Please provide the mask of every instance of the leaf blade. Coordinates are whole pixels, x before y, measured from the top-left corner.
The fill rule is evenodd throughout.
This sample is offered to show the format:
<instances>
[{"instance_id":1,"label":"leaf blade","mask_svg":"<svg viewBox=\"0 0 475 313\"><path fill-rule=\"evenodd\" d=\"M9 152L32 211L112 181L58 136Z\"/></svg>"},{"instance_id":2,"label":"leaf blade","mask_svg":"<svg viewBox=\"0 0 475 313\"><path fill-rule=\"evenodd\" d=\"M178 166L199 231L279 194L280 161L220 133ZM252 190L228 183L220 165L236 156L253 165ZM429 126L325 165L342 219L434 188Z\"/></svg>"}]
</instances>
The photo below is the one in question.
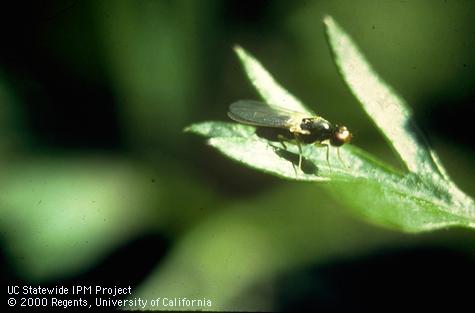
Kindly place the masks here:
<instances>
[{"instance_id":1,"label":"leaf blade","mask_svg":"<svg viewBox=\"0 0 475 313\"><path fill-rule=\"evenodd\" d=\"M344 168L336 159L332 157L332 171L327 169L325 150L311 145L304 146L304 155L308 162L314 163L319 169L316 173L312 174L301 172L288 160L277 153L278 148L266 140L255 136L254 127L234 123L218 122L204 122L188 126L187 131L207 138L210 145L226 156L248 167L288 180L324 183L325 188L335 195L337 199L370 223L407 232L419 232L455 226L475 227L475 218L473 211L464 212L453 208L450 194L439 185L433 185L413 174L404 174L384 164L365 152L354 146L346 146L341 152L345 161L351 164L350 168ZM297 149L289 144L286 149L296 156Z\"/></svg>"},{"instance_id":2,"label":"leaf blade","mask_svg":"<svg viewBox=\"0 0 475 313\"><path fill-rule=\"evenodd\" d=\"M340 73L350 90L379 129L407 167L409 171L417 173L427 177L437 176L448 180L448 176L438 160L436 154L431 148L414 121L413 112L402 98L385 82L379 77L347 33L328 15L324 20L328 42L333 54L335 63Z\"/></svg>"},{"instance_id":3,"label":"leaf blade","mask_svg":"<svg viewBox=\"0 0 475 313\"><path fill-rule=\"evenodd\" d=\"M278 142L272 142L257 136L254 127L240 124L223 122L203 122L190 125L186 131L208 138L208 143L225 155L245 165L286 179L317 182L334 180L339 181L351 181L362 178L373 179L380 175L392 175L399 178L402 174L390 167L377 161L369 155L356 147L343 147L340 152L343 159L352 165L348 168L337 159L333 148L331 148L330 161L331 168L328 167L326 156L326 149L310 145L303 146L304 168L304 173L295 166L298 160L298 150L295 145L287 143L285 148ZM305 171L305 163L315 165L315 172Z\"/></svg>"},{"instance_id":4,"label":"leaf blade","mask_svg":"<svg viewBox=\"0 0 475 313\"><path fill-rule=\"evenodd\" d=\"M475 202L460 190L449 178L435 153L429 146L414 123L411 110L401 98L384 82L380 79L349 37L330 17L326 19L328 41L334 51L335 61L344 79L367 113L403 160L410 172L403 173L379 161L365 152L352 145L346 145L340 148L343 158L350 166L346 167L330 153L331 168L327 162L326 150L312 145L302 146L303 164L311 164L315 169L308 171L302 166L303 171L296 167L299 151L293 144L284 144L273 139L257 135L253 126L220 122L206 122L192 125L185 130L208 138L208 143L228 157L244 165L285 179L312 182L327 182L323 185L336 195L338 200L344 202L360 215L372 223L409 232L419 232L453 226L475 227ZM239 47L235 47L250 80L264 99L270 104L296 111L303 111L304 105L280 86L256 59Z\"/></svg>"},{"instance_id":5,"label":"leaf blade","mask_svg":"<svg viewBox=\"0 0 475 313\"><path fill-rule=\"evenodd\" d=\"M240 60L249 79L264 100L270 105L284 108L289 110L308 113L311 115L315 114L310 110L299 100L282 87L262 65L260 62L249 53L241 47L236 45L234 49Z\"/></svg>"}]
</instances>

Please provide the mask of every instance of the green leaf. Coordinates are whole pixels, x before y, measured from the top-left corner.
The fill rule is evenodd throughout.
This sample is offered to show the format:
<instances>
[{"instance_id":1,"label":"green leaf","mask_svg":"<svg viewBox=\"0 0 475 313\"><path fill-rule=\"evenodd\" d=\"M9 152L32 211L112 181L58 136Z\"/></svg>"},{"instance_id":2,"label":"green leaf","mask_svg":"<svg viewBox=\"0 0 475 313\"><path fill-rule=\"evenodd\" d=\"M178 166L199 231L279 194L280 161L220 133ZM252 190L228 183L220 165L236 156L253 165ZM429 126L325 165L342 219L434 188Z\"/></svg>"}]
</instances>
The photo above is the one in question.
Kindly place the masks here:
<instances>
[{"instance_id":1,"label":"green leaf","mask_svg":"<svg viewBox=\"0 0 475 313\"><path fill-rule=\"evenodd\" d=\"M407 105L405 101L392 90L375 72L358 49L351 39L331 17L327 16L324 20L328 41L338 70L352 92L375 124L395 150L411 172L430 177L434 175L440 175L445 178L447 177L435 154L429 146L426 140L414 122L412 110Z\"/></svg>"},{"instance_id":2,"label":"green leaf","mask_svg":"<svg viewBox=\"0 0 475 313\"><path fill-rule=\"evenodd\" d=\"M439 185L431 184L422 180L417 175L405 175L380 162L368 154L354 146L342 147L341 153L343 160L352 166L346 168L336 157L330 158L331 170L326 163L325 149L309 145L305 146L303 153L306 160L303 167L304 171L300 171L296 165L298 151L295 146L287 145L287 150L294 154L294 159L290 161L280 153L285 150L274 143L258 137L254 132L254 127L234 123L216 122L205 122L192 125L185 130L209 138L208 143L226 156L252 168L290 180L321 182L330 182L324 186L359 214L371 222L389 227L413 232L440 228L455 225L474 227L473 207L467 214L454 210L450 195ZM305 164L314 164L313 172L305 173Z\"/></svg>"},{"instance_id":3,"label":"green leaf","mask_svg":"<svg viewBox=\"0 0 475 313\"><path fill-rule=\"evenodd\" d=\"M444 197L448 205L446 209L447 213L469 217L472 228L475 217L475 204L473 200L461 191L449 177L438 156L429 145L427 141L415 123L412 111L403 99L386 83L376 73L347 33L328 15L324 20L328 42L332 51L335 63L342 77L353 94L359 101L363 108L405 164L408 170L414 174L426 185L433 185L438 190L442 190L437 196Z\"/></svg>"},{"instance_id":4,"label":"green leaf","mask_svg":"<svg viewBox=\"0 0 475 313\"><path fill-rule=\"evenodd\" d=\"M402 99L376 75L350 38L330 17L326 17L327 36L337 65L342 76L369 116L383 133L408 168L409 173L403 173L385 164L353 145L346 145L340 148L341 157L345 164L337 158L335 148L330 148L329 165L326 157L327 149L305 144L302 153L304 159L301 170L297 167L299 151L296 146L290 143L274 142L257 135L254 127L235 123L215 122L205 122L191 125L185 130L208 138L208 144L230 158L246 166L287 179L320 183L351 209L371 223L410 232L426 231L451 226L475 227L475 205L473 200L462 192L449 178L434 152L430 148L414 123L411 111ZM303 104L279 85L257 60L241 48L237 46L236 51L250 80L267 103L292 110L311 112Z\"/></svg>"},{"instance_id":5,"label":"green leaf","mask_svg":"<svg viewBox=\"0 0 475 313\"><path fill-rule=\"evenodd\" d=\"M37 158L30 160L11 162L3 168L0 184L2 195L0 199L0 221L6 252L15 259L15 270L23 279L38 280L55 279L83 271L97 262L119 245L140 233L156 213L145 200L149 194L162 195L157 190L157 184L148 184L149 171L141 170L132 164L118 159L106 158L81 157L79 158Z\"/></svg>"},{"instance_id":6,"label":"green leaf","mask_svg":"<svg viewBox=\"0 0 475 313\"><path fill-rule=\"evenodd\" d=\"M239 46L235 46L234 49L241 61L247 75L249 79L264 100L270 105L280 107L299 112L307 112L312 115L314 115L312 111L308 109L305 105L277 83L274 79L256 59L249 53Z\"/></svg>"},{"instance_id":7,"label":"green leaf","mask_svg":"<svg viewBox=\"0 0 475 313\"><path fill-rule=\"evenodd\" d=\"M208 144L216 148L225 155L247 166L287 179L305 181L341 181L346 182L361 178L374 179L386 179L393 176L395 180L403 176L394 169L380 163L366 153L354 146L348 146L340 148L340 153L345 165L337 159L334 149L330 148L330 168L326 160L326 148L317 147L313 145L302 146L304 159L301 171L297 166L298 158L298 150L296 146L286 143L286 149L278 142L271 142L256 135L254 127L235 123L217 122L205 122L197 124L193 124L184 130L209 138ZM352 166L347 168L346 163Z\"/></svg>"}]
</instances>

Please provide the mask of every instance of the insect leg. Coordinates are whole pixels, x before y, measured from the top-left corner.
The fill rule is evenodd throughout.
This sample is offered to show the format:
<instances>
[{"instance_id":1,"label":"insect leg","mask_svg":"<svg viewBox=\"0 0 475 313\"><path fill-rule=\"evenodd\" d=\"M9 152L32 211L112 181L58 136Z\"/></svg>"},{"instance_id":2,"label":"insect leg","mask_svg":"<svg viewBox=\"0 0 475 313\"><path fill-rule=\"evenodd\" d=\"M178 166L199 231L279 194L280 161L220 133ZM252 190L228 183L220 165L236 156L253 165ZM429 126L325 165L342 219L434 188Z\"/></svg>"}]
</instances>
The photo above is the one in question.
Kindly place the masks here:
<instances>
[{"instance_id":1,"label":"insect leg","mask_svg":"<svg viewBox=\"0 0 475 313\"><path fill-rule=\"evenodd\" d=\"M285 150L287 150L287 148L284 142L284 141L288 139L284 137L284 136L280 134L278 135L277 136L277 137L279 141Z\"/></svg>"},{"instance_id":2,"label":"insect leg","mask_svg":"<svg viewBox=\"0 0 475 313\"><path fill-rule=\"evenodd\" d=\"M302 149L300 144L301 143L297 141L297 145L299 150L299 169L302 170Z\"/></svg>"},{"instance_id":3,"label":"insect leg","mask_svg":"<svg viewBox=\"0 0 475 313\"><path fill-rule=\"evenodd\" d=\"M326 160L330 170L331 172L332 170L329 160L329 146L330 148L329 144L326 144Z\"/></svg>"},{"instance_id":4,"label":"insect leg","mask_svg":"<svg viewBox=\"0 0 475 313\"><path fill-rule=\"evenodd\" d=\"M332 170L332 168L329 161L329 151L330 145L327 143L317 142L314 144L318 147L326 147L326 159L328 166L330 170L331 172Z\"/></svg>"},{"instance_id":5,"label":"insect leg","mask_svg":"<svg viewBox=\"0 0 475 313\"><path fill-rule=\"evenodd\" d=\"M348 168L345 163L341 157L340 153L340 149L338 146L337 150L337 154L340 161L344 166L344 167Z\"/></svg>"},{"instance_id":6,"label":"insect leg","mask_svg":"<svg viewBox=\"0 0 475 313\"><path fill-rule=\"evenodd\" d=\"M300 142L300 138L299 138L297 133L293 133L295 138L296 142L299 152L299 169L302 170L302 150Z\"/></svg>"},{"instance_id":7,"label":"insect leg","mask_svg":"<svg viewBox=\"0 0 475 313\"><path fill-rule=\"evenodd\" d=\"M284 141L288 139L282 135L278 134L280 135L277 136L280 143L283 147L286 151L287 150L287 146L286 146ZM296 170L295 165L292 161L293 170L294 168L295 175L297 175L297 171ZM300 169L300 164L299 167Z\"/></svg>"}]
</instances>

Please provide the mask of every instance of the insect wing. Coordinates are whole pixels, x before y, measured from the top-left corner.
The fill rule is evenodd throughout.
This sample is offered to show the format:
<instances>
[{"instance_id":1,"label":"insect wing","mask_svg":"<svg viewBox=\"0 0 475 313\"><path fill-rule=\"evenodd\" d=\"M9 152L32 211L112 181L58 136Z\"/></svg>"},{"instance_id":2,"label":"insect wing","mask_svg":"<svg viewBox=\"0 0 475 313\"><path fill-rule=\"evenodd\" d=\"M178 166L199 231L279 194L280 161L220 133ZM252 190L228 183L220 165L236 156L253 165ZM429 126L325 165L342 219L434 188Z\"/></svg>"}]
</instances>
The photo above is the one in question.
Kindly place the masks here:
<instances>
[{"instance_id":1,"label":"insect wing","mask_svg":"<svg viewBox=\"0 0 475 313\"><path fill-rule=\"evenodd\" d=\"M290 111L281 108L273 107L261 102L249 100L242 100L231 104L229 108L228 116L232 119L238 122L251 125L268 127L287 128L291 126L295 120L302 116L302 113Z\"/></svg>"}]
</instances>

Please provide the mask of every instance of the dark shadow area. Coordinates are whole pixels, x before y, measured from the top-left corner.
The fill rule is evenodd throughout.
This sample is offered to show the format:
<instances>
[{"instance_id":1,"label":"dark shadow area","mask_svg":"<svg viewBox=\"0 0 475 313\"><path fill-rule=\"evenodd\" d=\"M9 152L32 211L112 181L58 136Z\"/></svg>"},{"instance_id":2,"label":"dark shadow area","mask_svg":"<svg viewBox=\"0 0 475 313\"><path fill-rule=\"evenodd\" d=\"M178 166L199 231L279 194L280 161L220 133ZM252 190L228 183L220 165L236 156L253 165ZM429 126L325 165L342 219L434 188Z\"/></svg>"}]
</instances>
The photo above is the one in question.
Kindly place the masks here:
<instances>
[{"instance_id":1,"label":"dark shadow area","mask_svg":"<svg viewBox=\"0 0 475 313\"><path fill-rule=\"evenodd\" d=\"M18 4L11 2L2 8L0 15L0 34L2 38L2 49L0 49L0 63L6 77L10 78L12 90L21 96L22 110L27 122L26 136L35 145L35 149L52 149L50 148L116 150L122 148L122 141L117 109L111 88L105 80L106 72L101 60L93 56L100 55L100 39L96 37L93 20L87 3L79 1L50 1L40 4L33 1L27 1ZM62 41L59 33L54 30L58 27L63 27L68 39L75 38L67 43ZM78 53L75 58L63 55L65 50ZM82 18L82 27L75 28L74 22Z\"/></svg>"},{"instance_id":2,"label":"dark shadow area","mask_svg":"<svg viewBox=\"0 0 475 313\"><path fill-rule=\"evenodd\" d=\"M422 247L415 249L387 252L352 260L336 262L317 267L309 267L285 274L277 279L275 297L279 311L350 312L366 312L371 310L384 311L388 309L399 309L403 310L412 307L423 306L425 310L447 306L454 309L459 305L468 304L473 295L473 288L469 287L475 278L474 259L472 255L462 253L457 251L439 248Z\"/></svg>"},{"instance_id":3,"label":"dark shadow area","mask_svg":"<svg viewBox=\"0 0 475 313\"><path fill-rule=\"evenodd\" d=\"M291 162L296 170L298 169L299 161L299 156L298 154L292 153L284 149L273 146L275 153L280 157L287 160L287 161ZM303 157L302 156L302 161L301 170L306 174L318 175L318 169L316 165L314 163Z\"/></svg>"},{"instance_id":4,"label":"dark shadow area","mask_svg":"<svg viewBox=\"0 0 475 313\"><path fill-rule=\"evenodd\" d=\"M137 238L118 248L89 270L81 274L61 279L61 278L50 281L26 281L18 276L15 272L9 265L6 259L4 250L0 256L0 267L2 280L1 283L6 291L8 286L16 285L21 286L30 285L34 287L38 286L52 288L56 286L60 287L63 286L68 288L70 294L60 298L69 299L78 299L79 296L91 303L95 300L96 296L93 291L91 295L86 289L85 294L77 295L71 295L73 286L95 287L100 286L108 288L113 288L116 286L122 288L131 286L132 292L157 268L169 249L170 244L169 240L160 234L150 234ZM127 298L127 295L118 295L114 299L122 299ZM8 297L7 291L2 296L5 304ZM113 297L104 294L104 298Z\"/></svg>"},{"instance_id":5,"label":"dark shadow area","mask_svg":"<svg viewBox=\"0 0 475 313\"><path fill-rule=\"evenodd\" d=\"M414 136L413 137L416 141L420 147L424 147L428 146L431 147L428 137L424 131L424 130L419 127L418 125L420 125L418 121L414 115L412 115L405 125L405 129L410 133Z\"/></svg>"},{"instance_id":6,"label":"dark shadow area","mask_svg":"<svg viewBox=\"0 0 475 313\"><path fill-rule=\"evenodd\" d=\"M421 106L427 109L420 114L426 117L420 121L424 129L429 129L431 132L430 136L439 136L448 141L470 148L472 151L475 150L475 137L471 128L474 124L473 119L473 115L467 108L475 106L475 93L464 97L455 97L448 95L434 95L434 98L427 100L428 104Z\"/></svg>"},{"instance_id":7,"label":"dark shadow area","mask_svg":"<svg viewBox=\"0 0 475 313\"><path fill-rule=\"evenodd\" d=\"M276 154L280 157L285 159L293 164L293 165L297 170L299 162L299 155L294 153L289 152L286 148L288 144L294 144L285 142L288 141L295 140L295 139L291 132L287 129L264 127L256 127L256 135L259 137L267 140L276 143L276 145L272 145ZM301 168L304 173L309 174L318 175L318 167L314 163L303 157L302 158L302 164ZM280 145L281 147L276 146Z\"/></svg>"}]
</instances>

